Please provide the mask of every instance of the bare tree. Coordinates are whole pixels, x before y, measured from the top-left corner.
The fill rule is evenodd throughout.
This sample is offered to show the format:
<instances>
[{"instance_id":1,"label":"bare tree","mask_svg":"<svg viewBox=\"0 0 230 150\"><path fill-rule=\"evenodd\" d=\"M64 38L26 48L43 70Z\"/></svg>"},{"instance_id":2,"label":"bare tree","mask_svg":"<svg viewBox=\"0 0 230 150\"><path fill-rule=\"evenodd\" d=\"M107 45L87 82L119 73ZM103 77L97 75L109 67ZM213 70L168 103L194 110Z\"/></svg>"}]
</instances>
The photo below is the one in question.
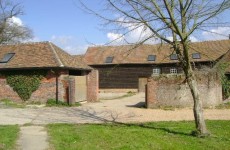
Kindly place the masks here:
<instances>
[{"instance_id":1,"label":"bare tree","mask_svg":"<svg viewBox=\"0 0 230 150\"><path fill-rule=\"evenodd\" d=\"M15 22L14 19L18 16L23 14L22 8L20 4L18 3L14 3L10 0L0 0L0 44L13 43L22 41L28 39L32 37L32 31L27 27L21 24Z\"/></svg>"},{"instance_id":2,"label":"bare tree","mask_svg":"<svg viewBox=\"0 0 230 150\"><path fill-rule=\"evenodd\" d=\"M160 0L105 0L99 1L106 7L102 10L106 12L101 13L100 11L94 10L87 6L86 3L80 0L80 2L84 9L85 10L99 17L106 22L107 25L112 25L118 27L118 31L123 34L119 38L123 38L125 34L127 34L132 31L138 29L142 30L143 35L140 35L139 41L134 44L139 45L149 40L154 39L159 39L164 42L171 45L174 51L178 56L180 64L183 69L186 79L193 97L194 103L194 108L193 108L196 127L196 132L198 136L206 136L210 134L206 127L205 121L203 115L202 104L195 75L192 68L189 57L190 43L189 39L192 34L199 29L204 28L206 24L212 21L216 21L213 19L230 7L230 0Z\"/></svg>"}]
</instances>

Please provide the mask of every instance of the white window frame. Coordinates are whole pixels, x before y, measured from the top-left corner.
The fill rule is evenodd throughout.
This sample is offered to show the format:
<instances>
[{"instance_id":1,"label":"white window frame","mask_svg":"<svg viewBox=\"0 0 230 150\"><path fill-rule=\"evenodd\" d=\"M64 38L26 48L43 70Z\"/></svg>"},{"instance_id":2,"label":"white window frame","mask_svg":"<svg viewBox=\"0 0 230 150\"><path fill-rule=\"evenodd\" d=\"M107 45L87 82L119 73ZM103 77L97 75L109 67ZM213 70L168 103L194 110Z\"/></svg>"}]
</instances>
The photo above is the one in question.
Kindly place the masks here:
<instances>
[{"instance_id":1,"label":"white window frame","mask_svg":"<svg viewBox=\"0 0 230 150\"><path fill-rule=\"evenodd\" d=\"M170 74L177 74L178 72L177 68L170 68Z\"/></svg>"},{"instance_id":2,"label":"white window frame","mask_svg":"<svg viewBox=\"0 0 230 150\"><path fill-rule=\"evenodd\" d=\"M153 68L153 70L152 74L155 75L159 75L161 72L160 68Z\"/></svg>"}]
</instances>

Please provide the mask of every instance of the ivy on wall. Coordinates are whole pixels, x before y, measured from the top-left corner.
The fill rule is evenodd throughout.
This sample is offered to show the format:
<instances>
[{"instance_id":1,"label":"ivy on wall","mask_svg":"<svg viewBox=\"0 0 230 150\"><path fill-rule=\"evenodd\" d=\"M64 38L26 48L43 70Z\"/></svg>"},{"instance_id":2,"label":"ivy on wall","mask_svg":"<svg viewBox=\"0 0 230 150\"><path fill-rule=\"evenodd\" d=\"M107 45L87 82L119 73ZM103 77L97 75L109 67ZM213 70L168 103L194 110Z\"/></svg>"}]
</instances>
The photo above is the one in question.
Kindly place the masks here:
<instances>
[{"instance_id":1,"label":"ivy on wall","mask_svg":"<svg viewBox=\"0 0 230 150\"><path fill-rule=\"evenodd\" d=\"M225 75L226 70L230 65L230 63L222 63L218 65L218 72L220 73L221 77L222 89L223 87L222 91L223 89L223 98L226 99L230 96L230 81L229 77Z\"/></svg>"},{"instance_id":2,"label":"ivy on wall","mask_svg":"<svg viewBox=\"0 0 230 150\"><path fill-rule=\"evenodd\" d=\"M41 79L44 78L47 72L48 71L40 70L25 70L23 71L12 71L3 73L3 74L6 78L7 84L9 84L13 89L18 94L21 99L25 101L29 99L34 91L36 91L39 87L41 83Z\"/></svg>"}]
</instances>

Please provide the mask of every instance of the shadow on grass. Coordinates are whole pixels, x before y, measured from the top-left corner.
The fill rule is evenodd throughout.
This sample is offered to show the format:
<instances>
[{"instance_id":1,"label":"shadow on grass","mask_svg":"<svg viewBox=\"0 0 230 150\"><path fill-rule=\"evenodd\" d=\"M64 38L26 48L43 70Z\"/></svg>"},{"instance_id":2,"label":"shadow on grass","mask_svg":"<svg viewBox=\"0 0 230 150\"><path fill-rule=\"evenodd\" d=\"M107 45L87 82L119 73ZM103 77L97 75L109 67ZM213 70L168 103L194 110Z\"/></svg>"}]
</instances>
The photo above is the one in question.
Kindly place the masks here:
<instances>
[{"instance_id":1,"label":"shadow on grass","mask_svg":"<svg viewBox=\"0 0 230 150\"><path fill-rule=\"evenodd\" d=\"M91 109L67 109L67 111L72 111L68 113L71 114L76 114L76 113L82 117L82 118L89 119L96 122L99 125L103 125L103 123L106 123L114 125L120 125L129 127L132 126L148 129L156 130L160 130L165 132L177 135L190 136L194 136L190 133L182 132L181 131L177 131L170 129L169 128L152 126L148 125L148 123L145 124L141 123L127 123L116 121L119 119L125 116L122 116L122 114L119 114L116 112L109 111L97 112L95 110Z\"/></svg>"}]
</instances>

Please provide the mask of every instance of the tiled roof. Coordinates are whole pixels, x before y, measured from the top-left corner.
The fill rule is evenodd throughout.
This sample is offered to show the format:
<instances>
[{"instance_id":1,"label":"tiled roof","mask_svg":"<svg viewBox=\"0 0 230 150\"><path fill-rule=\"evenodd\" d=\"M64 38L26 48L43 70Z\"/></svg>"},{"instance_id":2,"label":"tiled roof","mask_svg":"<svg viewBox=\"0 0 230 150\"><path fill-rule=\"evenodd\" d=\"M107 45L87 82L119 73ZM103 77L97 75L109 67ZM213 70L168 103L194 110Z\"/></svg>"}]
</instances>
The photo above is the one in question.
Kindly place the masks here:
<instances>
[{"instance_id":1,"label":"tiled roof","mask_svg":"<svg viewBox=\"0 0 230 150\"><path fill-rule=\"evenodd\" d=\"M84 55L73 55L74 58L80 61L83 61Z\"/></svg>"},{"instance_id":2,"label":"tiled roof","mask_svg":"<svg viewBox=\"0 0 230 150\"><path fill-rule=\"evenodd\" d=\"M163 44L149 45L144 44L134 49L132 45L118 46L107 46L89 47L84 57L84 61L89 65L94 65L119 64L155 64L172 63L179 62L176 60L170 60L169 56L173 53L173 49L167 44ZM190 48L189 54L191 58L191 61L196 62L216 61L218 59L223 55L229 50L230 50L230 40L222 40L218 41L210 41L191 43ZM154 61L147 61L148 55L156 55L156 60ZM200 53L201 58L199 59L192 59L192 54L194 53ZM107 57L113 57L113 59L112 63L105 63L105 61Z\"/></svg>"},{"instance_id":3,"label":"tiled roof","mask_svg":"<svg viewBox=\"0 0 230 150\"><path fill-rule=\"evenodd\" d=\"M15 53L15 54L9 62L5 63L0 63L0 69L9 69L28 68L57 68L55 67L69 68L83 70L87 70L92 69L82 61L77 60L72 56L65 52L60 48L50 42L37 42L35 43L25 43L10 45L0 45L0 61L2 60L5 54L10 53Z\"/></svg>"}]
</instances>

